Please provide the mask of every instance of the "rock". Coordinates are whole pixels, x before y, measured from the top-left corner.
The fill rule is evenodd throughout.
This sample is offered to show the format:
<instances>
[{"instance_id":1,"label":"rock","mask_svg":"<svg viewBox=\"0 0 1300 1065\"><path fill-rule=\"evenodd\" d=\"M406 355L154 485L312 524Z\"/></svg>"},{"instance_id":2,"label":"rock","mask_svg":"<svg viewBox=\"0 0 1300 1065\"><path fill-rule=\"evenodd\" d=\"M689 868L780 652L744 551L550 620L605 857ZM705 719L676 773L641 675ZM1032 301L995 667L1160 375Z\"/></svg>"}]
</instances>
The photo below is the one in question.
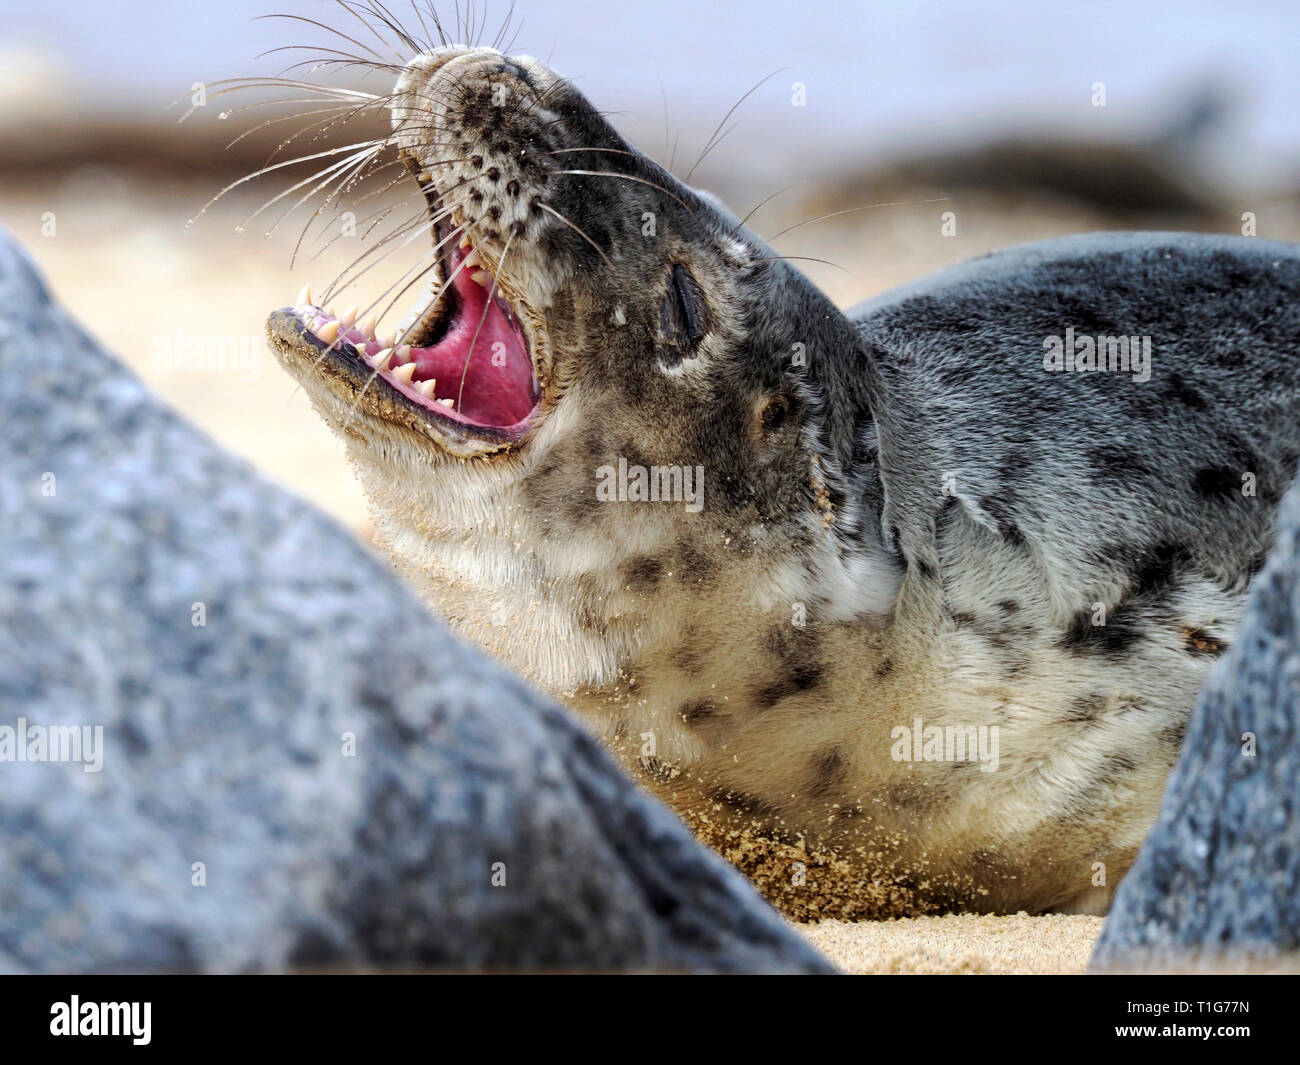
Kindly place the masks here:
<instances>
[{"instance_id":1,"label":"rock","mask_svg":"<svg viewBox=\"0 0 1300 1065\"><path fill-rule=\"evenodd\" d=\"M0 713L0 839L0 971L277 971L295 968L613 969L830 972L830 968L724 861L701 847L667 809L640 792L569 714L451 636L380 562L325 516L271 485L174 415L51 303L25 257L0 236ZM88 726L81 762L15 761L18 745L52 726ZM102 766L93 771L95 727L102 727Z\"/></svg>"},{"instance_id":2,"label":"rock","mask_svg":"<svg viewBox=\"0 0 1300 1065\"><path fill-rule=\"evenodd\" d=\"M1300 943L1300 481L1280 506L1276 543L1253 588L1235 644L1212 673L1192 715L1180 758L1168 782L1160 814L1135 864L1119 888L1090 964L1093 969L1295 967Z\"/></svg>"}]
</instances>

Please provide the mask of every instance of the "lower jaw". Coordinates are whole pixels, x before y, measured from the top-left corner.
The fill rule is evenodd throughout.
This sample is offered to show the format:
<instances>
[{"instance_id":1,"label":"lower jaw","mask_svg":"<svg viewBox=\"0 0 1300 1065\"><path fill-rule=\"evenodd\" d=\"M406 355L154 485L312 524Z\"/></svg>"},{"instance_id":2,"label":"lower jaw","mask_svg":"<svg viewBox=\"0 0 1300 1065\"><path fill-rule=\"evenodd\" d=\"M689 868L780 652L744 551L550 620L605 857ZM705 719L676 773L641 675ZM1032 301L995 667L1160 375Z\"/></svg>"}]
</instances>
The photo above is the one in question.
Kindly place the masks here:
<instances>
[{"instance_id":1,"label":"lower jaw","mask_svg":"<svg viewBox=\"0 0 1300 1065\"><path fill-rule=\"evenodd\" d=\"M338 428L347 431L357 414L364 414L383 423L400 425L437 444L441 450L457 458L483 457L517 447L536 425L540 412L540 402L522 419L509 426L476 425L458 417L444 405L395 386L380 375L352 343L336 338L328 342L315 333L301 306L283 308L271 313L266 324L271 346L286 368L298 378L311 396L326 389L335 396Z\"/></svg>"}]
</instances>

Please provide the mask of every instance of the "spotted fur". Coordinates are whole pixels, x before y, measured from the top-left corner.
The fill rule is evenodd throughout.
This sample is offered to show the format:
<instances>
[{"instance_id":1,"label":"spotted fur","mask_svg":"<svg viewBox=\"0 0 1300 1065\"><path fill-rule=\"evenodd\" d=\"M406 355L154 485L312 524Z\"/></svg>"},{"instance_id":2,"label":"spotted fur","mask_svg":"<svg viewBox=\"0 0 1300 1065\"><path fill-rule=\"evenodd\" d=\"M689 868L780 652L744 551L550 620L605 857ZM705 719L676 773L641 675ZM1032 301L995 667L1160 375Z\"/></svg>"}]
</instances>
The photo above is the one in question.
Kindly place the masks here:
<instances>
[{"instance_id":1,"label":"spotted fur","mask_svg":"<svg viewBox=\"0 0 1300 1065\"><path fill-rule=\"evenodd\" d=\"M1275 507L1300 457L1300 256L1293 247L1252 240L1151 233L1072 238L989 256L843 312L710 197L695 193L623 141L574 87L534 60L458 48L418 59L403 74L397 110L437 116L403 146L475 227L476 245L526 311L545 400L538 423L521 443L468 458L314 366L273 321L274 346L345 441L370 496L384 548L455 628L572 705L648 782L714 841L736 839L727 824L835 855L845 885L882 885L911 912L947 908L1006 910L1103 906L1151 824L1196 691L1234 632L1246 586L1270 544ZM1043 339L1065 331L1152 337L1152 375L1144 384L1117 373L1047 373ZM595 471L621 459L632 465L703 466L706 504L601 502ZM998 728L999 765L897 759L895 729L925 725ZM767 881L768 893L785 902L788 885Z\"/></svg>"}]
</instances>

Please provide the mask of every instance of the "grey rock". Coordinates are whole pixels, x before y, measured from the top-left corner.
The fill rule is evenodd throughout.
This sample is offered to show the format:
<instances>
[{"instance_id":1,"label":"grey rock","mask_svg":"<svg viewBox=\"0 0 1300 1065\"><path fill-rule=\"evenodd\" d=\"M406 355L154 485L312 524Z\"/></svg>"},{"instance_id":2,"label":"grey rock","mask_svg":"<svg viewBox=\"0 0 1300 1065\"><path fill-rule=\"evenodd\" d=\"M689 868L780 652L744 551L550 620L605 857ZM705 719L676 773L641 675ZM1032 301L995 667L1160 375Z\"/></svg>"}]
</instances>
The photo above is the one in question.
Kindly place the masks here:
<instances>
[{"instance_id":1,"label":"grey rock","mask_svg":"<svg viewBox=\"0 0 1300 1065\"><path fill-rule=\"evenodd\" d=\"M278 971L295 968L608 969L719 971L832 971L734 869L699 845L664 806L640 793L568 713L451 636L375 558L328 518L268 483L173 414L51 302L26 258L0 236L0 727L103 726L102 769L66 762L0 761L0 971Z\"/></svg>"},{"instance_id":2,"label":"grey rock","mask_svg":"<svg viewBox=\"0 0 1300 1065\"><path fill-rule=\"evenodd\" d=\"M1180 757L1168 783L1159 816L1132 870L1120 885L1091 962L1093 969L1292 967L1300 949L1300 485L1296 483L1281 504L1276 543L1253 588L1235 644L1212 673L1192 715ZM1248 733L1254 736L1254 756L1248 754Z\"/></svg>"}]
</instances>

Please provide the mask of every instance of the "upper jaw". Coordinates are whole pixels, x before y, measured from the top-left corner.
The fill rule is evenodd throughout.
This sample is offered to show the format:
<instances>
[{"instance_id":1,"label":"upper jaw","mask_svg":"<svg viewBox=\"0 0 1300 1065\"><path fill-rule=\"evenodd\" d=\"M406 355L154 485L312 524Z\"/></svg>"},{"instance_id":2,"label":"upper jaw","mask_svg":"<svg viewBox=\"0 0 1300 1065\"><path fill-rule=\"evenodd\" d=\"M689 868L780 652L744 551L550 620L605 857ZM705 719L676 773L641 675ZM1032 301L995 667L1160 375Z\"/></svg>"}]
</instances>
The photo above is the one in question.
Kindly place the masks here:
<instances>
[{"instance_id":1,"label":"upper jaw","mask_svg":"<svg viewBox=\"0 0 1300 1065\"><path fill-rule=\"evenodd\" d=\"M484 456L520 445L535 431L552 399L546 387L550 357L543 320L530 301L497 272L490 247L480 252L472 246L453 209L445 211L429 179L405 153L402 159L426 193L430 215L429 234L435 249L429 300L419 304L404 327L382 338L376 335L374 318L357 319L356 307L340 313L316 305L305 287L296 304L271 313L267 332L276 355L310 390L328 387L348 400L350 415L360 409L373 416L407 425L458 458Z\"/></svg>"}]
</instances>

